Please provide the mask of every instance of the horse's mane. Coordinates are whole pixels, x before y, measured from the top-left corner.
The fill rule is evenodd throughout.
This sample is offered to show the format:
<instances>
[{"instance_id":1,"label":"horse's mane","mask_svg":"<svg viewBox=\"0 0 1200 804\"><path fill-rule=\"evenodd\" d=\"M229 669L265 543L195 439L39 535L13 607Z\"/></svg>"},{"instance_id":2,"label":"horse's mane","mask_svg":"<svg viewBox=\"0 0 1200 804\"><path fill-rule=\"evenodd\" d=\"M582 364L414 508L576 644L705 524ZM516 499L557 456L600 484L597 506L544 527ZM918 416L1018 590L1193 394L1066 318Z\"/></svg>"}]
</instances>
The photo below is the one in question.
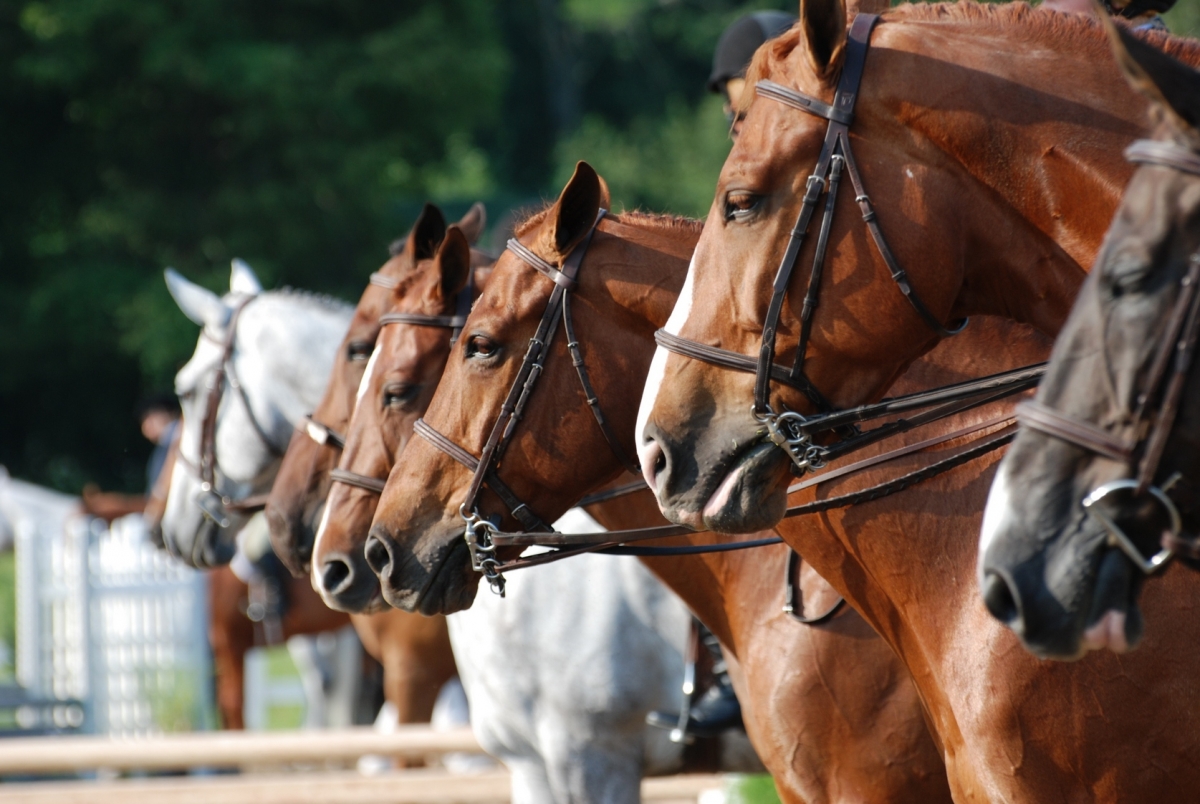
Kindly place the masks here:
<instances>
[{"instance_id":1,"label":"horse's mane","mask_svg":"<svg viewBox=\"0 0 1200 804\"><path fill-rule=\"evenodd\" d=\"M654 213L638 210L609 213L616 222L662 230L686 231L699 232L703 225L703 221L677 215ZM549 202L541 208L529 213L514 226L514 236L520 237L525 235L543 222L553 207L553 202Z\"/></svg>"},{"instance_id":2,"label":"horse's mane","mask_svg":"<svg viewBox=\"0 0 1200 804\"><path fill-rule=\"evenodd\" d=\"M993 26L1001 30L1010 31L1024 43L1035 42L1057 50L1084 49L1096 60L1112 60L1111 52L1106 33L1098 20L1089 15L1058 13L1042 7L1034 7L1024 2L983 3L962 0L952 3L904 3L889 10L883 17L883 22L939 23ZM796 25L757 52L747 72L747 84L751 86L768 76L772 65L785 60L801 44L802 28ZM1200 41L1159 31L1146 31L1138 34L1169 55L1193 66L1200 65ZM754 92L743 93L739 111L745 111L754 97Z\"/></svg>"},{"instance_id":3,"label":"horse's mane","mask_svg":"<svg viewBox=\"0 0 1200 804\"><path fill-rule=\"evenodd\" d=\"M346 312L354 309L354 306L329 294L294 288L290 286L265 291L262 296L297 301L315 307L336 312Z\"/></svg>"}]
</instances>

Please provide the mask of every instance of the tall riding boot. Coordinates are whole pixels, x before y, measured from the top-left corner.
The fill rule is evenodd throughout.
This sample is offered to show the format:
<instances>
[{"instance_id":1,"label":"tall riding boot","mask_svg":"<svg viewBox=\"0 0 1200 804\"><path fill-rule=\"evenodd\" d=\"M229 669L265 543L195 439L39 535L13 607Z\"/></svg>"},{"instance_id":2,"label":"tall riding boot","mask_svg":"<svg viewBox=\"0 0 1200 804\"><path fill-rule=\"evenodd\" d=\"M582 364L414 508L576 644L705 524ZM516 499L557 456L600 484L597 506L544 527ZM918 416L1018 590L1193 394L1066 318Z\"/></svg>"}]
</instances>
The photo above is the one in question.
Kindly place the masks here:
<instances>
[{"instance_id":1,"label":"tall riding boot","mask_svg":"<svg viewBox=\"0 0 1200 804\"><path fill-rule=\"evenodd\" d=\"M687 712L686 724L679 735L671 737L679 742L691 742L695 737L705 738L718 736L726 730L743 727L740 703L736 697L720 645L715 636L700 622L696 621L700 642L710 654L713 662L713 685L706 690L695 701L685 701ZM646 720L649 725L679 732L681 716L676 713L657 711L648 714ZM685 683L685 695L689 692Z\"/></svg>"}]
</instances>

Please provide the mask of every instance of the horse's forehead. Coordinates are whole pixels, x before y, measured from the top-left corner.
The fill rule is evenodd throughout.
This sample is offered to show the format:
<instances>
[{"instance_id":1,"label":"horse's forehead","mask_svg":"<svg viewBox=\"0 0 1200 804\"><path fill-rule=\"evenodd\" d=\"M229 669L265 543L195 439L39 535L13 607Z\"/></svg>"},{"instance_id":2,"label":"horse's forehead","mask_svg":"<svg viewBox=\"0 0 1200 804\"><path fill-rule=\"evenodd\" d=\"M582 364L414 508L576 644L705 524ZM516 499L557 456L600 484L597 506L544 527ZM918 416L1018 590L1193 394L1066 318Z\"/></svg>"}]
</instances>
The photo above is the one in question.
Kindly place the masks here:
<instances>
[{"instance_id":1,"label":"horse's forehead","mask_svg":"<svg viewBox=\"0 0 1200 804\"><path fill-rule=\"evenodd\" d=\"M198 385L202 376L215 367L221 356L221 348L215 339L223 337L225 333L215 334L210 334L207 330L202 333L198 339L196 348L192 356L184 366L177 372L175 383L177 391L187 391Z\"/></svg>"}]
</instances>

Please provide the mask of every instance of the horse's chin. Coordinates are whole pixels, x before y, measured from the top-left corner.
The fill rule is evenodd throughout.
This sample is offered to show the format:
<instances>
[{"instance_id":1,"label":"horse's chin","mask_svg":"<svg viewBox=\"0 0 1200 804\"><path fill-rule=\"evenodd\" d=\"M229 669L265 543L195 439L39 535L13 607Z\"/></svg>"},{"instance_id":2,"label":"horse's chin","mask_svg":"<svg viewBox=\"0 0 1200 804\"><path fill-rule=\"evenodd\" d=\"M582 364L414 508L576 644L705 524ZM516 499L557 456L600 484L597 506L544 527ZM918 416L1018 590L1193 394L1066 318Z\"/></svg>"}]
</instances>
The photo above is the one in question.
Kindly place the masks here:
<instances>
[{"instance_id":1,"label":"horse's chin","mask_svg":"<svg viewBox=\"0 0 1200 804\"><path fill-rule=\"evenodd\" d=\"M678 523L722 533L751 533L771 528L783 518L787 505L787 460L785 455L773 445L759 443L737 455L700 511L684 514L677 519Z\"/></svg>"}]
</instances>

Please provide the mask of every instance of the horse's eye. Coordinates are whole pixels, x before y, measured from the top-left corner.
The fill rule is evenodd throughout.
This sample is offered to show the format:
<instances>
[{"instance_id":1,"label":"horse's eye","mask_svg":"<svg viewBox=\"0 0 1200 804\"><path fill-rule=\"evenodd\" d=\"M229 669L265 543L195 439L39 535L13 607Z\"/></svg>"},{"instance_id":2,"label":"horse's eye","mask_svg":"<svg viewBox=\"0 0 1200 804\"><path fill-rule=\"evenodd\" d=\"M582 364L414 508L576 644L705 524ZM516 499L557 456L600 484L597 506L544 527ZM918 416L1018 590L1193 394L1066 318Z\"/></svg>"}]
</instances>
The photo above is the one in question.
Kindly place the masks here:
<instances>
[{"instance_id":1,"label":"horse's eye","mask_svg":"<svg viewBox=\"0 0 1200 804\"><path fill-rule=\"evenodd\" d=\"M178 391L176 391L176 395L182 404L191 400L195 397L196 392L194 388Z\"/></svg>"},{"instance_id":2,"label":"horse's eye","mask_svg":"<svg viewBox=\"0 0 1200 804\"><path fill-rule=\"evenodd\" d=\"M750 218L759 206L763 196L741 191L735 191L727 194L725 201L725 221L744 221Z\"/></svg>"},{"instance_id":3,"label":"horse's eye","mask_svg":"<svg viewBox=\"0 0 1200 804\"><path fill-rule=\"evenodd\" d=\"M368 360L375 346L374 342L358 341L348 343L346 357L350 362Z\"/></svg>"},{"instance_id":4,"label":"horse's eye","mask_svg":"<svg viewBox=\"0 0 1200 804\"><path fill-rule=\"evenodd\" d=\"M465 348L466 355L470 358L481 359L491 359L498 355L500 351L499 345L484 335L474 334L469 337L466 343Z\"/></svg>"},{"instance_id":5,"label":"horse's eye","mask_svg":"<svg viewBox=\"0 0 1200 804\"><path fill-rule=\"evenodd\" d=\"M420 393L422 387L418 384L394 383L386 386L383 390L383 403L385 407L396 409L403 409L415 402Z\"/></svg>"}]
</instances>

